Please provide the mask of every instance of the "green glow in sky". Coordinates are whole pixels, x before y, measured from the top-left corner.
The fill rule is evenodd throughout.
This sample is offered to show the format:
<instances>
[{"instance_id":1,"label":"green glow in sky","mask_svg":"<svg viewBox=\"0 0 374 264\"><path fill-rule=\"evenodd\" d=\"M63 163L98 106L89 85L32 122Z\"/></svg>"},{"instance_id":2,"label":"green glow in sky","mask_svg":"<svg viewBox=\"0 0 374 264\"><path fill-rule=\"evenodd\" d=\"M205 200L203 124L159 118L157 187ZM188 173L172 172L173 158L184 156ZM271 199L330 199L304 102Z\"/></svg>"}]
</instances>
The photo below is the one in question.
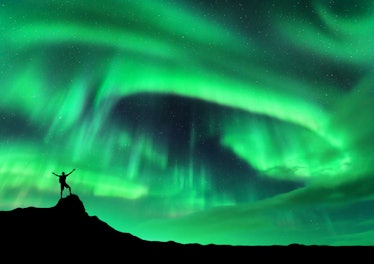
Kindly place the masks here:
<instances>
[{"instance_id":1,"label":"green glow in sky","mask_svg":"<svg viewBox=\"0 0 374 264\"><path fill-rule=\"evenodd\" d=\"M59 183L52 174L77 169L67 180L74 194L79 196L90 215L95 215L115 228L149 240L207 244L260 245L289 244L374 245L372 216L374 181L374 118L374 20L374 1L290 1L286 3L271 0L221 3L214 1L136 1L128 0L90 1L0 0L0 122L0 210L9 210L18 207L50 207L55 205L60 197Z\"/></svg>"}]
</instances>

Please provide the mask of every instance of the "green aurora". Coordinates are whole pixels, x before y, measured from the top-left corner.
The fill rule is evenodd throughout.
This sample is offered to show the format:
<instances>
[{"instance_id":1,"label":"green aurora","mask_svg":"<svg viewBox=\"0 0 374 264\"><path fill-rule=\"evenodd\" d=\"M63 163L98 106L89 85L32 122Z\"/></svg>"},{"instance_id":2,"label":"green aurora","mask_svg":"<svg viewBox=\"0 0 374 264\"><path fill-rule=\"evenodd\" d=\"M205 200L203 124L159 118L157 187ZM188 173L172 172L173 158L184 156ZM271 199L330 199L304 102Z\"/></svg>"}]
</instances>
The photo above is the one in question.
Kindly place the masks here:
<instances>
[{"instance_id":1,"label":"green aurora","mask_svg":"<svg viewBox=\"0 0 374 264\"><path fill-rule=\"evenodd\" d=\"M327 245L374 245L374 116L374 1L322 0L294 1L189 1L81 0L77 1L53 0L0 0L0 156L0 210L9 210L19 207L50 207L55 205L60 197L58 180L51 173L76 170L66 181L83 202L89 215L95 215L116 229L152 241L173 241L185 243L245 245L285 245L293 243Z\"/></svg>"}]
</instances>

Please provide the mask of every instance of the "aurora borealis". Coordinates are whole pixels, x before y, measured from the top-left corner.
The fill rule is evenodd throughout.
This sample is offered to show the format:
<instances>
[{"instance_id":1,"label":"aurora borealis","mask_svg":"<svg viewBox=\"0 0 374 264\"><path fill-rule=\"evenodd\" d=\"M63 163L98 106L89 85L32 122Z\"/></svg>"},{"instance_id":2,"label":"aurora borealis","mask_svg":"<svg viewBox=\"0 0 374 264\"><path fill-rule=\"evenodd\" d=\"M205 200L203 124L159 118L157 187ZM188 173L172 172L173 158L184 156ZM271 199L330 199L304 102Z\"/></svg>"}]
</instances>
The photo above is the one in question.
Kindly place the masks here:
<instances>
[{"instance_id":1,"label":"aurora borealis","mask_svg":"<svg viewBox=\"0 0 374 264\"><path fill-rule=\"evenodd\" d=\"M187 243L245 245L284 245L293 243L325 245L374 245L374 1L342 0L278 1L274 0L254 1L91 0L0 0L0 210L9 210L19 207L50 207L55 205L60 197L59 180L51 174L76 170L66 181L83 202L89 215L95 215L116 229L148 240Z\"/></svg>"}]
</instances>

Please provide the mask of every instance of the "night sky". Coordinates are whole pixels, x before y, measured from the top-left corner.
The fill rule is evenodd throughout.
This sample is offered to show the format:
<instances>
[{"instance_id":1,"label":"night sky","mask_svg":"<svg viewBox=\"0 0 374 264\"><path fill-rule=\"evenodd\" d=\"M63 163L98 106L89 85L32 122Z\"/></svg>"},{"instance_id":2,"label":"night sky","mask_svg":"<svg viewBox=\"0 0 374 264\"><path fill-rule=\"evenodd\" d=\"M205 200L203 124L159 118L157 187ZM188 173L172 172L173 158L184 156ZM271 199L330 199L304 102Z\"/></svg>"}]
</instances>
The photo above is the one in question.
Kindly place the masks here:
<instances>
[{"instance_id":1,"label":"night sky","mask_svg":"<svg viewBox=\"0 0 374 264\"><path fill-rule=\"evenodd\" d=\"M67 179L73 193L80 197L89 215L95 215L116 229L152 241L173 241L184 243L245 245L285 245L293 243L325 245L374 245L374 1L354 0L257 1L137 0L65 0L0 0L0 210L10 210L20 207L53 207L60 198L60 184L52 172L59 174L76 169ZM63 197L69 193L65 188Z\"/></svg>"}]
</instances>

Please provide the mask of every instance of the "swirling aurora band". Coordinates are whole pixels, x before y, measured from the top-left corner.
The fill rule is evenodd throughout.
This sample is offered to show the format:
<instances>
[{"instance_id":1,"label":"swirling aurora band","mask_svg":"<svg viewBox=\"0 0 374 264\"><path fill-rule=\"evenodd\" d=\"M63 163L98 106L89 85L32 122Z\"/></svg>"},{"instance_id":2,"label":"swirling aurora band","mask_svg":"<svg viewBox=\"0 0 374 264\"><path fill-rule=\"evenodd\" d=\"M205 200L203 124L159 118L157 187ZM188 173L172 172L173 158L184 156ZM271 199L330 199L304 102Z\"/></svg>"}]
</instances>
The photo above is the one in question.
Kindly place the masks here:
<instances>
[{"instance_id":1,"label":"swirling aurora band","mask_svg":"<svg viewBox=\"0 0 374 264\"><path fill-rule=\"evenodd\" d=\"M374 181L373 177L374 50L374 1L311 1L279 3L275 1L234 1L218 4L212 1L4 1L0 2L0 82L1 86L0 109L1 128L0 133L0 210L31 206L53 206L59 197L59 185L51 173L78 168L68 179L73 191L80 196L89 214L96 215L117 229L148 240L241 245L265 245L294 243L344 245L374 245L372 215Z\"/></svg>"}]
</instances>

